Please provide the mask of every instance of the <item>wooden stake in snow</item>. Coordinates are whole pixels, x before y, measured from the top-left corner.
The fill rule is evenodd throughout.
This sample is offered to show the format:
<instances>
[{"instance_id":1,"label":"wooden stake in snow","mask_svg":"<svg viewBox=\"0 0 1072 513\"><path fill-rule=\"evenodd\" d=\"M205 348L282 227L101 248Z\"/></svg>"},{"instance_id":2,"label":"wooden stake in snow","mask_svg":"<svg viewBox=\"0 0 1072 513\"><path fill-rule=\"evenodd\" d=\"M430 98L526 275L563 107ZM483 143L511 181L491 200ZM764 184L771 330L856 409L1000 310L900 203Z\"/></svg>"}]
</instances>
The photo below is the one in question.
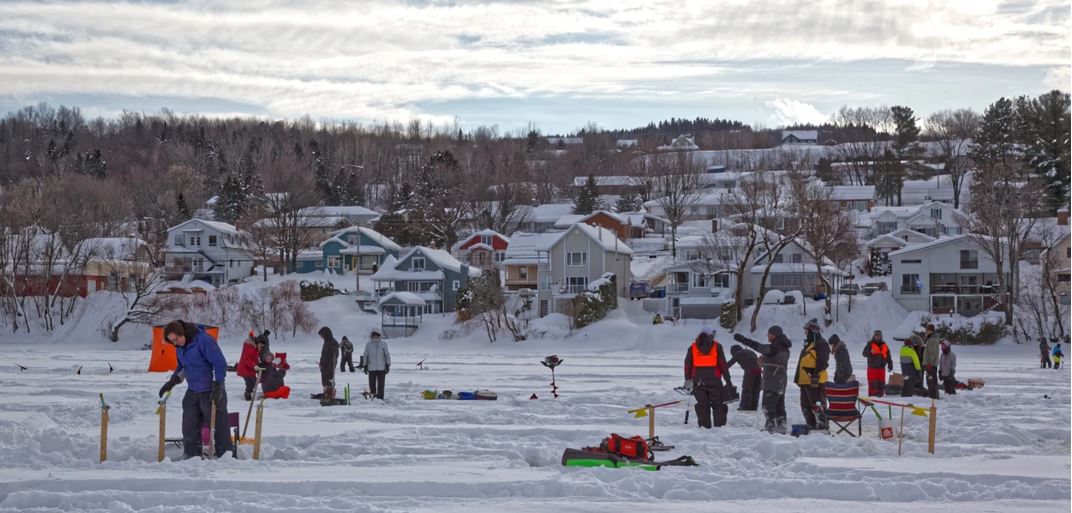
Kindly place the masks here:
<instances>
[{"instance_id":1,"label":"wooden stake in snow","mask_svg":"<svg viewBox=\"0 0 1072 513\"><path fill-rule=\"evenodd\" d=\"M102 464L107 458L107 440L109 417L109 406L104 402L103 393L99 394L101 409L101 421L100 460Z\"/></svg>"},{"instance_id":2,"label":"wooden stake in snow","mask_svg":"<svg viewBox=\"0 0 1072 513\"><path fill-rule=\"evenodd\" d=\"M262 435L263 412L265 399L263 396L258 404L256 416L254 439L253 458L255 460L260 460L260 455Z\"/></svg>"},{"instance_id":3,"label":"wooden stake in snow","mask_svg":"<svg viewBox=\"0 0 1072 513\"><path fill-rule=\"evenodd\" d=\"M166 432L166 403L172 392L168 391L165 396L158 401L158 407L156 411L159 418L159 424L158 457L158 462L162 462L165 456Z\"/></svg>"},{"instance_id":4,"label":"wooden stake in snow","mask_svg":"<svg viewBox=\"0 0 1072 513\"><path fill-rule=\"evenodd\" d=\"M932 398L932 403L930 408L928 438L928 452L933 455L935 452L936 426L936 421L937 411L935 402Z\"/></svg>"}]
</instances>

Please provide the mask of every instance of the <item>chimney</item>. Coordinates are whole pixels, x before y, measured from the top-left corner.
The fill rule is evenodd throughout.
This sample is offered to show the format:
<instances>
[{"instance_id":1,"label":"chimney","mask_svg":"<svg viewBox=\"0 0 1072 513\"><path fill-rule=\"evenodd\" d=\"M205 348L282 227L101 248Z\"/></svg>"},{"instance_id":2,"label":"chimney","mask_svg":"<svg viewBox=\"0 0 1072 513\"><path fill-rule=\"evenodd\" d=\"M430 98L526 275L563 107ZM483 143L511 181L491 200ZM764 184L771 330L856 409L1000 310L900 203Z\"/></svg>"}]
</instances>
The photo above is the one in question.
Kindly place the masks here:
<instances>
[{"instance_id":1,"label":"chimney","mask_svg":"<svg viewBox=\"0 0 1072 513\"><path fill-rule=\"evenodd\" d=\"M1057 221L1058 225L1067 226L1069 223L1069 210L1066 206L1057 211Z\"/></svg>"}]
</instances>

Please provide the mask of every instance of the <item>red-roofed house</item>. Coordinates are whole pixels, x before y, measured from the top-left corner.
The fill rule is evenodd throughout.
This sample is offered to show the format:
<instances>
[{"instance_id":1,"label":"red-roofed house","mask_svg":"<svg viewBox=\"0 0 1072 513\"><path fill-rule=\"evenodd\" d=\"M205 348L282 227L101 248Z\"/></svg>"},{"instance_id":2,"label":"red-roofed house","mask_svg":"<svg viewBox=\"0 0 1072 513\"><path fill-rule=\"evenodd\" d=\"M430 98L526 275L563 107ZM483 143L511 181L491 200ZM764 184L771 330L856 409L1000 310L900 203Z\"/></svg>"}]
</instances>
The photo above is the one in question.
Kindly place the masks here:
<instances>
[{"instance_id":1,"label":"red-roofed house","mask_svg":"<svg viewBox=\"0 0 1072 513\"><path fill-rule=\"evenodd\" d=\"M491 229L486 229L475 233L455 245L454 252L460 260L467 262L470 266L485 268L497 265L502 262L510 242L509 238Z\"/></svg>"}]
</instances>

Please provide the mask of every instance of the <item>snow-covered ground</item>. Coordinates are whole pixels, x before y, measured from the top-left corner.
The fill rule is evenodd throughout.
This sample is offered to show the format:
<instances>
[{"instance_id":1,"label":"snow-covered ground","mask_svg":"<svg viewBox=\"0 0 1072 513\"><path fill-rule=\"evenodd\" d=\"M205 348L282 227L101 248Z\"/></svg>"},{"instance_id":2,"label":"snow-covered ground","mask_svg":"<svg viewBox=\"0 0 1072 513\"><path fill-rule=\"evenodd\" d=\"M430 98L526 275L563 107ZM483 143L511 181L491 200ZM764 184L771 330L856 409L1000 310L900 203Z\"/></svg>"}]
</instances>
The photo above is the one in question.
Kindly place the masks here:
<instances>
[{"instance_id":1,"label":"snow-covered ground","mask_svg":"<svg viewBox=\"0 0 1072 513\"><path fill-rule=\"evenodd\" d=\"M356 400L352 406L321 407L307 395L319 390L318 341L307 335L275 340L273 350L289 352L292 399L270 401L265 409L264 460L250 461L250 446L241 446L239 460L156 462L156 392L166 375L145 373L149 354L137 348L149 340L143 327L126 330L119 343L106 342L91 328L100 311L84 312L82 322L55 337L0 336L0 511L270 511L274 513L328 511L768 511L1068 511L1070 507L1070 373L1038 369L1035 348L1010 344L958 348L961 378L985 378L987 387L945 398L939 402L937 455L926 454L926 419L908 416L904 456L897 457L897 443L879 440L875 415L866 413L863 438L817 434L796 438L760 432L761 414L731 412L728 427L705 432L684 423L685 403L658 411L657 435L677 448L665 456L692 455L701 466L660 470L567 469L559 464L563 448L596 445L607 433L646 434L646 419L635 419L626 411L649 403L681 399L672 389L682 383L681 359L700 324L651 326L636 302L628 304L586 330L570 333L560 317L538 321L542 337L517 344L503 339L490 345L481 333L451 328L451 317L429 316L416 337L390 340L395 363L388 378L388 403ZM852 315L843 310L830 332L848 339L855 367L862 375L862 342L873 328L893 330L906 315L882 292L855 304ZM379 317L355 312L352 298L341 296L312 303L321 322L359 342ZM800 325L820 307L811 303L803 316L798 305L764 307L758 333L774 322L784 325L798 350ZM495 390L499 401L425 401L418 396L423 389ZM108 462L97 464L100 392L112 407ZM557 374L561 398L550 398L550 373L537 362L555 352L565 359ZM228 379L231 409L246 414L238 379ZM239 356L239 337L226 333L221 342L231 362ZM179 400L171 400L168 436L179 436ZM791 422L800 422L797 391L791 387L786 401ZM364 375L345 373L338 381L364 389ZM720 328L716 337L729 346L731 336ZM169 458L181 456L178 449L168 448Z\"/></svg>"}]
</instances>

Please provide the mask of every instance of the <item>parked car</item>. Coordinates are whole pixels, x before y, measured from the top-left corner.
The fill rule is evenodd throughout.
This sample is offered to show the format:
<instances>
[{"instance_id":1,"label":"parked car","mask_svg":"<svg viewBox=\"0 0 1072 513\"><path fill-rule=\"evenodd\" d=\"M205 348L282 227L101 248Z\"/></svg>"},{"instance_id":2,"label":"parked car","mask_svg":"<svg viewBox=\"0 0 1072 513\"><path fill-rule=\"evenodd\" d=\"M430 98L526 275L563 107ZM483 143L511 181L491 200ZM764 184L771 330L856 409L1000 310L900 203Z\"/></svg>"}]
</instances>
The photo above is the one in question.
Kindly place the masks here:
<instances>
[{"instance_id":1,"label":"parked car","mask_svg":"<svg viewBox=\"0 0 1072 513\"><path fill-rule=\"evenodd\" d=\"M864 284L860 291L866 296L869 296L878 291L887 291L889 286L884 282L873 282Z\"/></svg>"},{"instance_id":2,"label":"parked car","mask_svg":"<svg viewBox=\"0 0 1072 513\"><path fill-rule=\"evenodd\" d=\"M860 286L854 283L852 284L843 284L839 289L839 293L843 295L857 295L860 291Z\"/></svg>"}]
</instances>

